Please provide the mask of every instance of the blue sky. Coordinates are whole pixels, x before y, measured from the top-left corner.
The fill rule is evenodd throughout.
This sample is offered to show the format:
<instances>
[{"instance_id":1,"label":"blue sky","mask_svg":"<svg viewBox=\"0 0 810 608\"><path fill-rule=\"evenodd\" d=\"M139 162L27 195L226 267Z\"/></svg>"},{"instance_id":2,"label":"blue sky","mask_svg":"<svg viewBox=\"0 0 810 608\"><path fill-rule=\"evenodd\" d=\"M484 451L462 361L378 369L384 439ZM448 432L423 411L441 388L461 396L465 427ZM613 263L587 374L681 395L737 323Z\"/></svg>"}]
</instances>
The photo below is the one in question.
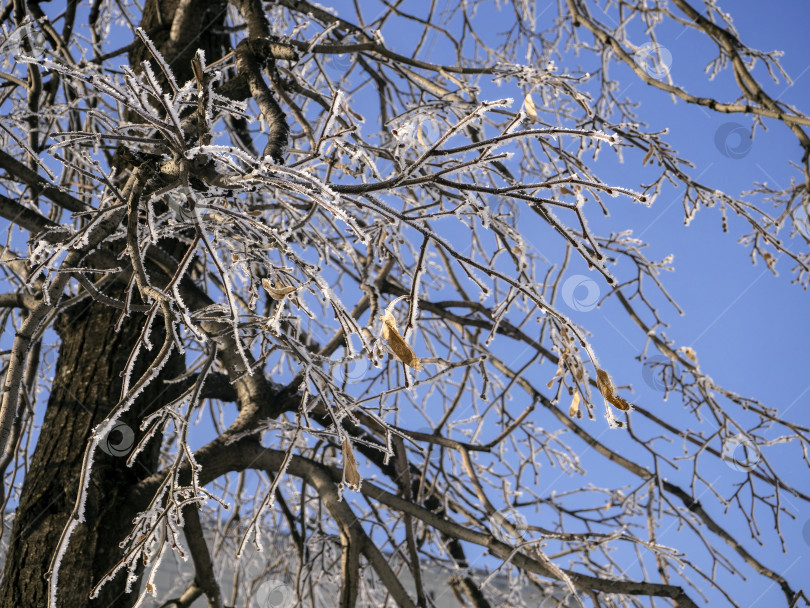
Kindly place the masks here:
<instances>
[{"instance_id":1,"label":"blue sky","mask_svg":"<svg viewBox=\"0 0 810 608\"><path fill-rule=\"evenodd\" d=\"M729 217L729 233L723 233L718 209L702 209L686 228L680 190L669 187L649 209L622 199L608 199L611 218L589 217L590 225L605 234L630 228L648 243L647 256L655 260L674 253L674 272L664 273L661 280L685 312L682 317L665 304L661 308L669 325L666 334L678 345L695 349L703 371L728 390L762 401L796 423L808 425L810 398L807 345L810 329L806 291L790 282L793 277L789 260L777 260L778 278L768 271L762 261L752 266L747 248L736 241L746 227L741 220ZM638 114L651 130L670 129L666 141L696 165L689 173L703 183L737 196L753 187L754 181L782 187L799 174L787 163L800 161L801 152L795 137L784 125L766 121L767 132L759 129L751 143L738 127L749 128L752 121L744 116L713 113L651 89L626 68L613 63L611 73L622 81L622 95L643 103ZM810 45L805 30L809 4L797 1L755 2L720 2L731 14L743 42L761 51L783 50L782 65L794 84L773 83L761 67L753 72L773 98L796 105L801 111L810 112ZM693 427L693 418L682 409L676 397L664 402L660 393L645 385L641 366L633 360L642 344L638 329L627 321L618 304L611 301L588 312L565 311L592 332L592 344L618 383L633 385L632 399L666 419ZM809 506L789 499L797 519L782 518L787 545L785 553L774 536L766 534L765 547L759 549L739 518L724 515L720 504L713 504L711 513L770 567L784 574L799 589L810 564ZM671 52L670 72L675 83L694 93L732 102L739 94L732 77L725 72L709 82L702 70L714 56L713 45L696 32L674 27L661 29L659 42ZM627 155L624 165L617 165L604 151L595 167L604 181L632 188L644 181L639 155ZM807 488L810 477L797 451L775 447L766 452L783 474L800 488ZM779 589L742 568L750 582L744 584L752 606L780 605L784 600ZM710 482L725 490L740 480L739 473L721 463ZM534 240L537 250L553 258L560 242L549 243L548 235L540 231ZM521 95L514 85L483 91L479 99ZM386 31L386 43L405 54L410 40ZM681 530L664 530L661 538L685 549ZM593 427L604 423L600 416L589 429L604 442L622 441ZM592 69L593 58L583 54L576 65L560 62L562 67ZM563 488L579 483L552 472L548 481ZM585 482L616 471L609 466L591 468ZM688 488L688 470L668 474ZM584 263L568 272L587 274ZM498 30L497 13L492 11L492 30ZM419 2L405 5L418 14ZM707 591L709 597L724 604L714 592ZM773 520L762 518L766 529ZM438 53L429 58L441 63Z\"/></svg>"},{"instance_id":2,"label":"blue sky","mask_svg":"<svg viewBox=\"0 0 810 608\"><path fill-rule=\"evenodd\" d=\"M618 205L609 228L615 230L625 224L650 243L648 256L656 260L673 252L675 271L661 277L685 315L667 314L671 327L666 333L679 345L690 346L697 352L702 369L722 386L765 403L799 424L808 425L810 398L807 341L810 337L807 292L791 283L791 265L785 259L776 262L780 277L773 277L762 262L752 267L747 249L736 242L743 223L731 220L728 235L721 232L720 214L715 210L701 210L688 228L684 226L679 193L669 189L648 210L640 206ZM796 172L787 164L802 157L796 138L784 125L766 122L768 132L758 131L749 151L740 158L731 158L716 147L715 132L729 122L750 126L745 117L713 114L650 89L630 76L624 94L643 102L640 113L651 129L670 128L670 144L696 165L691 175L734 196L750 188L755 180L783 187ZM765 82L765 87L771 96L794 104L806 113L810 96L810 46L801 24L809 14L807 2L720 2L732 15L743 42L762 51L783 49L782 65L795 84ZM695 32L672 32L658 41L672 51L672 79L692 92L731 101L738 95L732 79L724 75L709 84L701 71L713 51ZM810 515L807 504L794 503L795 521L784 518L787 553L772 538L759 553L769 565L800 586L810 566L810 538L806 532ZM636 333L632 345L625 339L625 329L614 320L621 317L617 306L607 306L574 317L596 331L592 339L604 361L606 352L617 355L609 360L619 368L635 354L639 341ZM673 420L683 415L676 400L663 403L628 366L627 375L645 406ZM810 478L796 451L784 451L775 460L798 487L807 487ZM777 588L752 584L750 606L778 605L783 601ZM724 519L718 507L713 514L748 541L745 545L757 549L741 523ZM736 472L719 470L717 485L731 483ZM744 148L738 139L731 148ZM764 82L762 69L754 72Z\"/></svg>"}]
</instances>

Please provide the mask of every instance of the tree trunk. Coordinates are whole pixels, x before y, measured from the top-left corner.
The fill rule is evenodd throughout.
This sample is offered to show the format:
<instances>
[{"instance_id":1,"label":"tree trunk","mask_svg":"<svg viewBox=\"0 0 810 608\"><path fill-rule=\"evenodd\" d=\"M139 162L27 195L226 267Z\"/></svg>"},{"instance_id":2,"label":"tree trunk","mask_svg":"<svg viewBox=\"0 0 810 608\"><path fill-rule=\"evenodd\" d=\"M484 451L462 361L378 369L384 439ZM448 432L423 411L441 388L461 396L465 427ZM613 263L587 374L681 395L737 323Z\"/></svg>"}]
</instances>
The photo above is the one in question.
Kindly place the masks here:
<instances>
[{"instance_id":1,"label":"tree trunk","mask_svg":"<svg viewBox=\"0 0 810 608\"><path fill-rule=\"evenodd\" d=\"M119 332L114 330L120 311L95 303L61 317L56 328L62 340L45 418L24 484L13 527L0 594L0 605L4 608L41 608L47 604L48 582L45 577L61 534L75 503L84 454L92 429L108 415L121 396L122 379L120 375L141 329L142 317L125 320ZM97 600L91 601L88 596L96 583L120 558L119 543L131 528L133 505L124 504L123 499L130 487L154 471L158 461L159 441L153 441L131 468L126 466L126 457L141 435L138 422L144 414L165 404L175 393L159 378L151 383L123 419L134 435L128 434L127 429L112 432L103 445L112 455L97 449L86 507L86 523L80 525L72 537L59 573L59 607L130 607L138 593L124 594L126 575L121 571L112 582L104 586ZM158 351L162 340L162 324L159 317L153 331L154 350L144 352L132 377L136 380ZM183 370L183 357L174 354L160 376L169 379Z\"/></svg>"},{"instance_id":2,"label":"tree trunk","mask_svg":"<svg viewBox=\"0 0 810 608\"><path fill-rule=\"evenodd\" d=\"M105 419L121 398L121 373L140 333L144 316L137 315L124 321L119 332L114 331L121 312L96 302L61 316L56 328L62 340L47 410L24 483L15 518L0 591L0 608L41 608L47 605L48 581L44 578L77 496L84 454L92 429ZM158 462L159 440L138 456L132 468L125 466L126 456L141 437L139 426L143 416L170 401L180 386L167 386L162 380L178 376L184 368L184 358L176 353L122 419L135 436L112 432L107 442L109 452L125 452L114 456L97 449L86 507L86 520L72 536L58 576L58 607L130 607L138 593L125 594L126 575L124 570L102 588L97 600L88 599L96 583L122 558L119 544L131 529L132 519L139 507L125 499L132 486L155 471ZM209 62L221 58L229 47L229 36L221 31L226 14L222 0L209 0L184 13L180 38L172 44L166 24L174 20L178 1L146 0L140 27L152 34L153 43L163 53L180 83L192 77L190 62L197 48L204 48ZM163 322L159 316L152 328L153 351L142 351L132 379L133 384L155 357L163 340ZM139 72L142 60L155 61L138 39L130 52L130 63ZM181 254L185 249L174 241L160 243L164 250Z\"/></svg>"}]
</instances>

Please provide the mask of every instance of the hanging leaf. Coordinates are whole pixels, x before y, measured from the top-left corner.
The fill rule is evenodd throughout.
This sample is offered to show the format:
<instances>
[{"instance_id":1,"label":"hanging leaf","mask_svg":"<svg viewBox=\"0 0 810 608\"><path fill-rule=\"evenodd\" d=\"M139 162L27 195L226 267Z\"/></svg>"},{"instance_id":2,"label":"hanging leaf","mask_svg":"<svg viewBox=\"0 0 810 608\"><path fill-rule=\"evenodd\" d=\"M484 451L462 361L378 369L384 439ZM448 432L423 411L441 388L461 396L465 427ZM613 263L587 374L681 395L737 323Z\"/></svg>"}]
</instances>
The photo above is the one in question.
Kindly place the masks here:
<instances>
[{"instance_id":1,"label":"hanging leaf","mask_svg":"<svg viewBox=\"0 0 810 608\"><path fill-rule=\"evenodd\" d=\"M418 371L421 369L421 362L414 352L397 330L395 318L391 314L387 313L381 318L383 322L382 336L397 358L406 365Z\"/></svg>"},{"instance_id":2,"label":"hanging leaf","mask_svg":"<svg viewBox=\"0 0 810 608\"><path fill-rule=\"evenodd\" d=\"M560 378L564 376L565 372L563 364L564 362L564 355L560 357L558 363L558 367L554 376L547 384L548 388L552 388L553 384Z\"/></svg>"},{"instance_id":3,"label":"hanging leaf","mask_svg":"<svg viewBox=\"0 0 810 608\"><path fill-rule=\"evenodd\" d=\"M572 418L577 417L581 417L581 414L579 410L579 406L581 398L579 391L576 391L573 396L571 404L569 408L569 416Z\"/></svg>"},{"instance_id":4,"label":"hanging leaf","mask_svg":"<svg viewBox=\"0 0 810 608\"><path fill-rule=\"evenodd\" d=\"M262 281L262 285L273 300L280 300L296 290L296 287L284 286L278 280L274 286L270 283L269 279L264 278Z\"/></svg>"},{"instance_id":5,"label":"hanging leaf","mask_svg":"<svg viewBox=\"0 0 810 608\"><path fill-rule=\"evenodd\" d=\"M610 403L622 411L627 411L630 409L630 405L627 401L615 394L615 388L609 374L604 370L597 368L597 385L604 398Z\"/></svg>"},{"instance_id":6,"label":"hanging leaf","mask_svg":"<svg viewBox=\"0 0 810 608\"><path fill-rule=\"evenodd\" d=\"M531 92L525 96L524 103L524 108L528 117L536 121L538 120L538 115L537 110L532 97Z\"/></svg>"},{"instance_id":7,"label":"hanging leaf","mask_svg":"<svg viewBox=\"0 0 810 608\"><path fill-rule=\"evenodd\" d=\"M198 87L201 91L205 84L204 73L199 54L193 58L192 57L191 64L192 70L196 79L198 83Z\"/></svg>"},{"instance_id":8,"label":"hanging leaf","mask_svg":"<svg viewBox=\"0 0 810 608\"><path fill-rule=\"evenodd\" d=\"M343 444L343 481L346 486L356 491L360 491L360 486L362 479L358 471L357 464L348 438L345 438Z\"/></svg>"}]
</instances>

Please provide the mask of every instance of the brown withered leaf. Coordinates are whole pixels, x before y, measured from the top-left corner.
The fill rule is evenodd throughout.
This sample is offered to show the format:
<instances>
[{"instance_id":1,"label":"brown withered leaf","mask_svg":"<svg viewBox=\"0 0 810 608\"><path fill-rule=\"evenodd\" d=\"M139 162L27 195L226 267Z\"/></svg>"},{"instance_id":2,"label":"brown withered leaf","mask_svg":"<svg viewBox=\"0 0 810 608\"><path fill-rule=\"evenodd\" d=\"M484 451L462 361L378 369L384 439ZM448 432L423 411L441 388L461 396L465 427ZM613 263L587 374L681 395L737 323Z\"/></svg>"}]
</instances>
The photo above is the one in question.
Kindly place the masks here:
<instances>
[{"instance_id":1,"label":"brown withered leaf","mask_svg":"<svg viewBox=\"0 0 810 608\"><path fill-rule=\"evenodd\" d=\"M345 438L343 444L343 481L348 487L354 490L359 490L362 479L358 471L356 461L348 438Z\"/></svg>"},{"instance_id":2,"label":"brown withered leaf","mask_svg":"<svg viewBox=\"0 0 810 608\"><path fill-rule=\"evenodd\" d=\"M625 400L617 395L612 380L607 372L604 370L597 368L597 385L604 398L610 403L622 411L628 411L630 408L630 404Z\"/></svg>"},{"instance_id":3,"label":"brown withered leaf","mask_svg":"<svg viewBox=\"0 0 810 608\"><path fill-rule=\"evenodd\" d=\"M579 406L581 398L579 391L575 391L574 396L573 394L572 402L569 408L569 416L572 418L582 416L579 412Z\"/></svg>"},{"instance_id":4,"label":"brown withered leaf","mask_svg":"<svg viewBox=\"0 0 810 608\"><path fill-rule=\"evenodd\" d=\"M284 286L277 280L274 287L269 280L265 278L261 281L263 286L273 300L280 300L297 289L296 287Z\"/></svg>"},{"instance_id":5,"label":"brown withered leaf","mask_svg":"<svg viewBox=\"0 0 810 608\"><path fill-rule=\"evenodd\" d=\"M421 362L414 352L397 330L395 318L390 314L386 314L381 318L383 322L382 332L382 336L398 359L406 365L418 371L421 369Z\"/></svg>"},{"instance_id":6,"label":"brown withered leaf","mask_svg":"<svg viewBox=\"0 0 810 608\"><path fill-rule=\"evenodd\" d=\"M698 363L697 356L695 350L690 347L683 347L680 349L686 357L696 364Z\"/></svg>"},{"instance_id":7,"label":"brown withered leaf","mask_svg":"<svg viewBox=\"0 0 810 608\"><path fill-rule=\"evenodd\" d=\"M200 60L199 56L195 56L191 61L192 70L200 88L204 87L205 81L204 74Z\"/></svg>"}]
</instances>

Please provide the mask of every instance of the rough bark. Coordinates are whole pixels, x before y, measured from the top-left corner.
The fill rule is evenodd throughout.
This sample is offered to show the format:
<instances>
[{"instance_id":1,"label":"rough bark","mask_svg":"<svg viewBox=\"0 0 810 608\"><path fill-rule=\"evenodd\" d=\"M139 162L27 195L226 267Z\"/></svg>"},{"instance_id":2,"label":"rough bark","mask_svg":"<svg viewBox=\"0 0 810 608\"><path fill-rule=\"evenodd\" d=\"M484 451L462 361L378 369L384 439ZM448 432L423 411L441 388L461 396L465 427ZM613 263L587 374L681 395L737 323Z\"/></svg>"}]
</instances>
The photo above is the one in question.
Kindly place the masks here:
<instances>
[{"instance_id":1,"label":"rough bark","mask_svg":"<svg viewBox=\"0 0 810 608\"><path fill-rule=\"evenodd\" d=\"M101 304L93 304L64 315L56 326L62 340L47 410L23 489L12 532L0 596L0 607L42 608L47 603L47 582L45 578L55 548L75 501L85 448L93 428L105 418L120 399L122 380L119 374L124 369L129 352L140 331L142 318L125 321L118 333L114 327L120 312ZM72 538L59 577L60 607L105 606L129 606L136 596L123 594L125 579L123 573L103 588L99 598L91 602L88 595L95 584L120 558L119 543L131 527L130 509L124 500L128 488L155 471L160 443L154 442L130 469L125 465L126 455L114 456L97 449L86 513L88 525L82 525ZM122 420L134 431L134 442L139 440L138 420L147 412L164 404L174 390L159 380L150 385ZM176 376L183 369L182 357L173 356L161 378ZM110 442L126 451L126 438L113 431ZM135 378L149 364L152 353L147 352L136 368Z\"/></svg>"},{"instance_id":2,"label":"rough bark","mask_svg":"<svg viewBox=\"0 0 810 608\"><path fill-rule=\"evenodd\" d=\"M62 340L56 366L55 377L41 431L25 479L14 523L0 593L0 607L39 608L47 605L48 582L45 576L76 499L85 450L93 428L105 419L121 397L122 371L143 324L143 316L125 320L117 333L115 327L121 312L101 304L91 304L61 316L57 330ZM114 456L96 450L85 521L72 537L59 573L59 607L128 607L137 599L137 593L125 594L125 570L103 587L97 600L88 599L93 586L122 558L118 544L131 529L131 521L137 506L126 498L134 485L156 471L159 444L155 442L139 456L131 469L125 465L126 455ZM190 60L197 47L205 49L210 61L222 56L228 36L217 32L226 16L222 2L189 3L147 0L140 26L153 34L153 41L169 60L175 74L181 81L191 77ZM147 412L163 405L179 387L168 387L163 381L181 374L184 359L175 353L157 380L153 381L121 420L135 432L134 443L140 439L139 422ZM153 327L152 341L156 344L153 352L144 352L133 375L134 382L155 356L163 339L163 325L159 317ZM144 60L154 61L142 44L135 44L129 61L137 71ZM110 443L117 444L123 438L113 432Z\"/></svg>"}]
</instances>

